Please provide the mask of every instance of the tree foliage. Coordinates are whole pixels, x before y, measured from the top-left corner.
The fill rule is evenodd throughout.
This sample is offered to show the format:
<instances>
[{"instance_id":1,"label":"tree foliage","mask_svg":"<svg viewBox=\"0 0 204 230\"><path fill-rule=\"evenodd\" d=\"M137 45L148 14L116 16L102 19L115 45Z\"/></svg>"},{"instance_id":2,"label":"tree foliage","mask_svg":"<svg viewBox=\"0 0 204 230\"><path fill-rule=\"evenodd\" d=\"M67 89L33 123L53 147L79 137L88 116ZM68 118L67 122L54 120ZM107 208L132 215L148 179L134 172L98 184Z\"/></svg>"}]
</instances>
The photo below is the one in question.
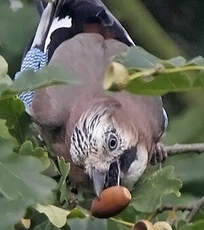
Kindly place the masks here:
<instances>
[{"instance_id":1,"label":"tree foliage","mask_svg":"<svg viewBox=\"0 0 204 230\"><path fill-rule=\"evenodd\" d=\"M9 1L3 1L0 8L0 52L9 62L9 68L4 58L0 55L0 229L4 230L25 229L37 230L78 229L131 229L134 223L141 219L150 219L154 222L164 220L174 224L178 230L202 230L204 226L204 212L201 208L191 222L187 224L188 211L182 212L178 210L167 210L161 213L156 213L161 206L183 206L192 207L203 193L203 166L204 160L203 155L189 155L170 157L165 164L149 168L136 185L132 193L133 197L132 201L128 208L119 215L114 218L100 220L91 216L86 201L90 199L87 191L83 191L76 196L80 204L74 209L69 209L69 203L72 196L66 181L69 171L69 165L61 158L50 158L47 149L38 138L35 127L30 118L26 113L23 103L18 99L17 94L25 90L34 89L52 84L75 84L73 76L69 76L54 67L47 67L37 73L30 71L22 74L19 79L13 82L8 75L8 68L10 73L15 72L20 64L20 56L25 45L31 37L31 33L36 22L37 16L33 7L28 1L24 1L24 8L14 13L9 7ZM171 92L181 92L194 90L198 93L190 93L185 97L184 101L188 99L192 104L186 113L180 113L171 119L171 127L164 140L169 143L197 141L202 141L204 137L203 130L203 100L197 100L204 96L198 89L203 90L203 74L204 64L202 56L188 61L181 57L174 58L167 60L160 59L141 48L137 47L132 49L113 60L118 64L108 76L108 87L117 90L122 88L132 93L154 95L161 95ZM134 24L129 23L128 27L135 31L135 37L139 34L143 40L145 32L141 34L141 28L145 31L144 19L140 13L140 21L137 26L138 32ZM155 44L160 44L159 39L160 31L156 30L154 43L150 44L149 32L145 38L146 44L157 49ZM169 48L163 39L162 45L165 49L160 48L159 53L165 50L165 57L174 50ZM121 77L121 82L115 82L114 71L121 72L121 68L126 78ZM16 26L14 22L18 19L21 24L25 18L30 18L29 22L22 27ZM124 4L119 4L128 15L128 4L123 0ZM121 12L121 19L129 21L130 17L123 16ZM140 1L133 1L132 10L136 9L135 4ZM177 100L184 98L183 94L179 94ZM171 47L176 47L171 43Z\"/></svg>"},{"instance_id":2,"label":"tree foliage","mask_svg":"<svg viewBox=\"0 0 204 230\"><path fill-rule=\"evenodd\" d=\"M0 162L1 166L0 171L1 216L0 229L14 229L15 224L25 217L33 221L32 216L35 211L35 218L44 214L42 220L31 225L33 229L52 229L68 228L75 229L83 228L86 229L94 229L100 223L100 229L108 229L113 225L120 226L116 228L126 229L138 219L145 218L152 213L153 214L161 205L165 204L163 200L170 194L180 197L179 191L182 186L182 182L175 175L173 166L166 166L161 168L155 167L147 171L136 185L132 193L133 197L130 207L132 218L128 217L128 209L118 217L110 220L98 220L90 216L89 211L81 208L79 203L79 209L69 210L70 193L66 181L69 171L69 166L61 157L54 161L49 158L46 148L37 140L32 123L25 111L23 103L17 98L17 94L23 91L45 86L55 83L73 84L73 76L67 76L58 69L51 66L47 67L36 73L29 71L22 73L18 79L12 82L7 75L7 64L1 56L0 86L1 90L0 98L1 110L0 115L1 133L3 133L0 138ZM140 73L139 77L141 81L149 76L150 80L143 84L149 84L149 89L154 89L160 95L160 80L156 86L151 86L151 80L159 78L152 70L162 63L166 63L167 69L176 70L174 77L178 81L175 87L179 91L182 86L180 79L185 72L183 68L188 67L192 68L192 79L195 74L202 74L201 58L199 58L197 63L188 64L181 58L162 62L158 59L140 48L130 48L128 52L121 57L115 58L125 65L122 67L126 70L127 76L132 81L132 75ZM61 178L59 179L52 179L53 171ZM126 220L126 218L130 219L127 225L119 221L122 219ZM136 88L138 83L132 82L126 84L131 85ZM146 89L142 90L141 86L139 93L147 94ZM168 76L164 76L167 86L169 82ZM151 72L148 76L143 73L147 71ZM190 76L186 76L188 81L191 81ZM194 89L193 83L189 89ZM46 169L51 172L46 174ZM85 197L79 197L82 201ZM29 209L33 210L30 215ZM198 87L203 87L202 83ZM125 89L129 89L125 84ZM179 221L179 217L175 219Z\"/></svg>"}]
</instances>

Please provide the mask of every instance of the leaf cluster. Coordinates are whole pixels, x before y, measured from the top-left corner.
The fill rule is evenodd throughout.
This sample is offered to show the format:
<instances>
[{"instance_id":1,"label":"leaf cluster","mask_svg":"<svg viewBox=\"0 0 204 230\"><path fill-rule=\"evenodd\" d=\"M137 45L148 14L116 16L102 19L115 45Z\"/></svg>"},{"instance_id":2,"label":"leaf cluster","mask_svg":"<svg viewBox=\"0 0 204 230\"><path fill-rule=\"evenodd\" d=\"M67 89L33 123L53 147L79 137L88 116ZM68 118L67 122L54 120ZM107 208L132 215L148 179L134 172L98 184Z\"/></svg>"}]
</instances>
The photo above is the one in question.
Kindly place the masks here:
<instances>
[{"instance_id":1,"label":"leaf cluster","mask_svg":"<svg viewBox=\"0 0 204 230\"><path fill-rule=\"evenodd\" d=\"M67 182L69 171L69 164L65 162L63 158L51 159L45 146L38 140L36 131L30 118L26 113L23 103L19 100L17 96L20 92L46 86L52 84L73 83L74 81L55 67L49 66L36 73L29 71L22 73L20 77L12 82L7 74L8 66L5 60L0 56L0 167L0 229L4 230L25 229L38 230L45 229L49 230L54 229L130 229L137 220L151 218L160 206L165 205L169 200L169 196L178 197L181 195L179 191L182 186L181 180L176 177L172 166L149 168L136 185L132 193L133 197L132 201L128 209L115 218L100 220L92 217L83 201L86 197L83 191L76 196L77 205L75 209L70 209L71 192ZM121 75L122 85L124 89L134 93L150 94L162 94L172 90L172 78L176 79L174 83L174 90L180 91L183 87L183 79L189 86L184 88L189 90L195 88L196 81L196 87L203 87L201 80L195 80L197 73L201 79L202 73L202 58L197 58L190 62L186 62L182 57L163 62L140 48L130 48L127 53L115 59L121 64L115 66L108 74L115 88L119 83L113 80L115 68ZM203 224L200 217L192 224L185 224L185 217L180 212L173 220L180 230L188 229L192 230ZM155 217L161 220L166 220L171 221L174 211L168 211L162 215ZM169 77L170 73L176 74ZM156 80L158 84L152 84ZM125 82L123 79L125 72ZM165 87L161 89L163 83Z\"/></svg>"},{"instance_id":2,"label":"leaf cluster","mask_svg":"<svg viewBox=\"0 0 204 230\"><path fill-rule=\"evenodd\" d=\"M143 48L139 47L130 47L127 52L116 57L114 60L116 63L120 63L123 66L115 65L111 67L107 72L104 84L104 89L115 90L119 90L124 89L132 93L138 94L153 95L163 95L170 92L183 92L195 90L202 89L204 88L204 59L200 56L188 61L181 56L167 60L160 59L144 50ZM114 77L118 71L119 72L120 79ZM123 71L120 69L124 68Z\"/></svg>"}]
</instances>

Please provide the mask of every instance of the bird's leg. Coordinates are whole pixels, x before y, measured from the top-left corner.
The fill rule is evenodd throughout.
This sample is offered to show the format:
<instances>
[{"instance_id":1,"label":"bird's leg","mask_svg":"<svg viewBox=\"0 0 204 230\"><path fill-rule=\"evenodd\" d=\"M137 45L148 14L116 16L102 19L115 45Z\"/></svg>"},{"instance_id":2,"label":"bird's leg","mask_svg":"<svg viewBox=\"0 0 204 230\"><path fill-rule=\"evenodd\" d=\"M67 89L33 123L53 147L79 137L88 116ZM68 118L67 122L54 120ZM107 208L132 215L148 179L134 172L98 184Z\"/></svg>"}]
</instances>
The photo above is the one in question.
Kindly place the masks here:
<instances>
[{"instance_id":1,"label":"bird's leg","mask_svg":"<svg viewBox=\"0 0 204 230\"><path fill-rule=\"evenodd\" d=\"M157 142L154 148L153 154L151 160L151 164L155 165L157 163L163 162L165 161L167 157L167 153L164 148L164 145L162 143L158 142L158 144Z\"/></svg>"},{"instance_id":2,"label":"bird's leg","mask_svg":"<svg viewBox=\"0 0 204 230\"><path fill-rule=\"evenodd\" d=\"M69 209L73 209L74 208L78 205L79 201L78 202L77 194L75 193L71 190L69 194L68 205Z\"/></svg>"}]
</instances>

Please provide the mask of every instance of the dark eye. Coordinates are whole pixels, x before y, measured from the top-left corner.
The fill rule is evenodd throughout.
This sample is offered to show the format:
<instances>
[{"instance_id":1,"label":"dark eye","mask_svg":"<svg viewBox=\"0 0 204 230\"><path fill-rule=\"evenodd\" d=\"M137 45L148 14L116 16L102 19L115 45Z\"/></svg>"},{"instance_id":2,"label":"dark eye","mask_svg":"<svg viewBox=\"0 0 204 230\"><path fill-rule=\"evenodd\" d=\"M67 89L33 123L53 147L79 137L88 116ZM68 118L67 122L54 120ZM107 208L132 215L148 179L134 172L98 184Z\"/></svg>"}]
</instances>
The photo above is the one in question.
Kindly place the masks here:
<instances>
[{"instance_id":1,"label":"dark eye","mask_svg":"<svg viewBox=\"0 0 204 230\"><path fill-rule=\"evenodd\" d=\"M116 149L118 145L118 141L116 137L117 136L111 135L110 135L108 143L108 146L110 150L115 150Z\"/></svg>"}]
</instances>

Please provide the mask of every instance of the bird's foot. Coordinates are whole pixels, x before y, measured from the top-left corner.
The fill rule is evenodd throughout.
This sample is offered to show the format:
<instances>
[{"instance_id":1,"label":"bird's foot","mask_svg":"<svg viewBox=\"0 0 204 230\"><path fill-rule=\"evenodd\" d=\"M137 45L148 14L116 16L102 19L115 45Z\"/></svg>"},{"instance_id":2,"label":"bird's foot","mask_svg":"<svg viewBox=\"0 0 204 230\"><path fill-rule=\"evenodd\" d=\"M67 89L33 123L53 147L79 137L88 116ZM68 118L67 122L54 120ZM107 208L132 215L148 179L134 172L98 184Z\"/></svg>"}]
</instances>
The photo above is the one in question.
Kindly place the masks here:
<instances>
[{"instance_id":1,"label":"bird's foot","mask_svg":"<svg viewBox=\"0 0 204 230\"><path fill-rule=\"evenodd\" d=\"M155 147L151 161L151 164L156 165L154 164L160 163L165 161L168 155L166 150L164 149L164 145L162 143L158 142L155 146Z\"/></svg>"}]
</instances>

